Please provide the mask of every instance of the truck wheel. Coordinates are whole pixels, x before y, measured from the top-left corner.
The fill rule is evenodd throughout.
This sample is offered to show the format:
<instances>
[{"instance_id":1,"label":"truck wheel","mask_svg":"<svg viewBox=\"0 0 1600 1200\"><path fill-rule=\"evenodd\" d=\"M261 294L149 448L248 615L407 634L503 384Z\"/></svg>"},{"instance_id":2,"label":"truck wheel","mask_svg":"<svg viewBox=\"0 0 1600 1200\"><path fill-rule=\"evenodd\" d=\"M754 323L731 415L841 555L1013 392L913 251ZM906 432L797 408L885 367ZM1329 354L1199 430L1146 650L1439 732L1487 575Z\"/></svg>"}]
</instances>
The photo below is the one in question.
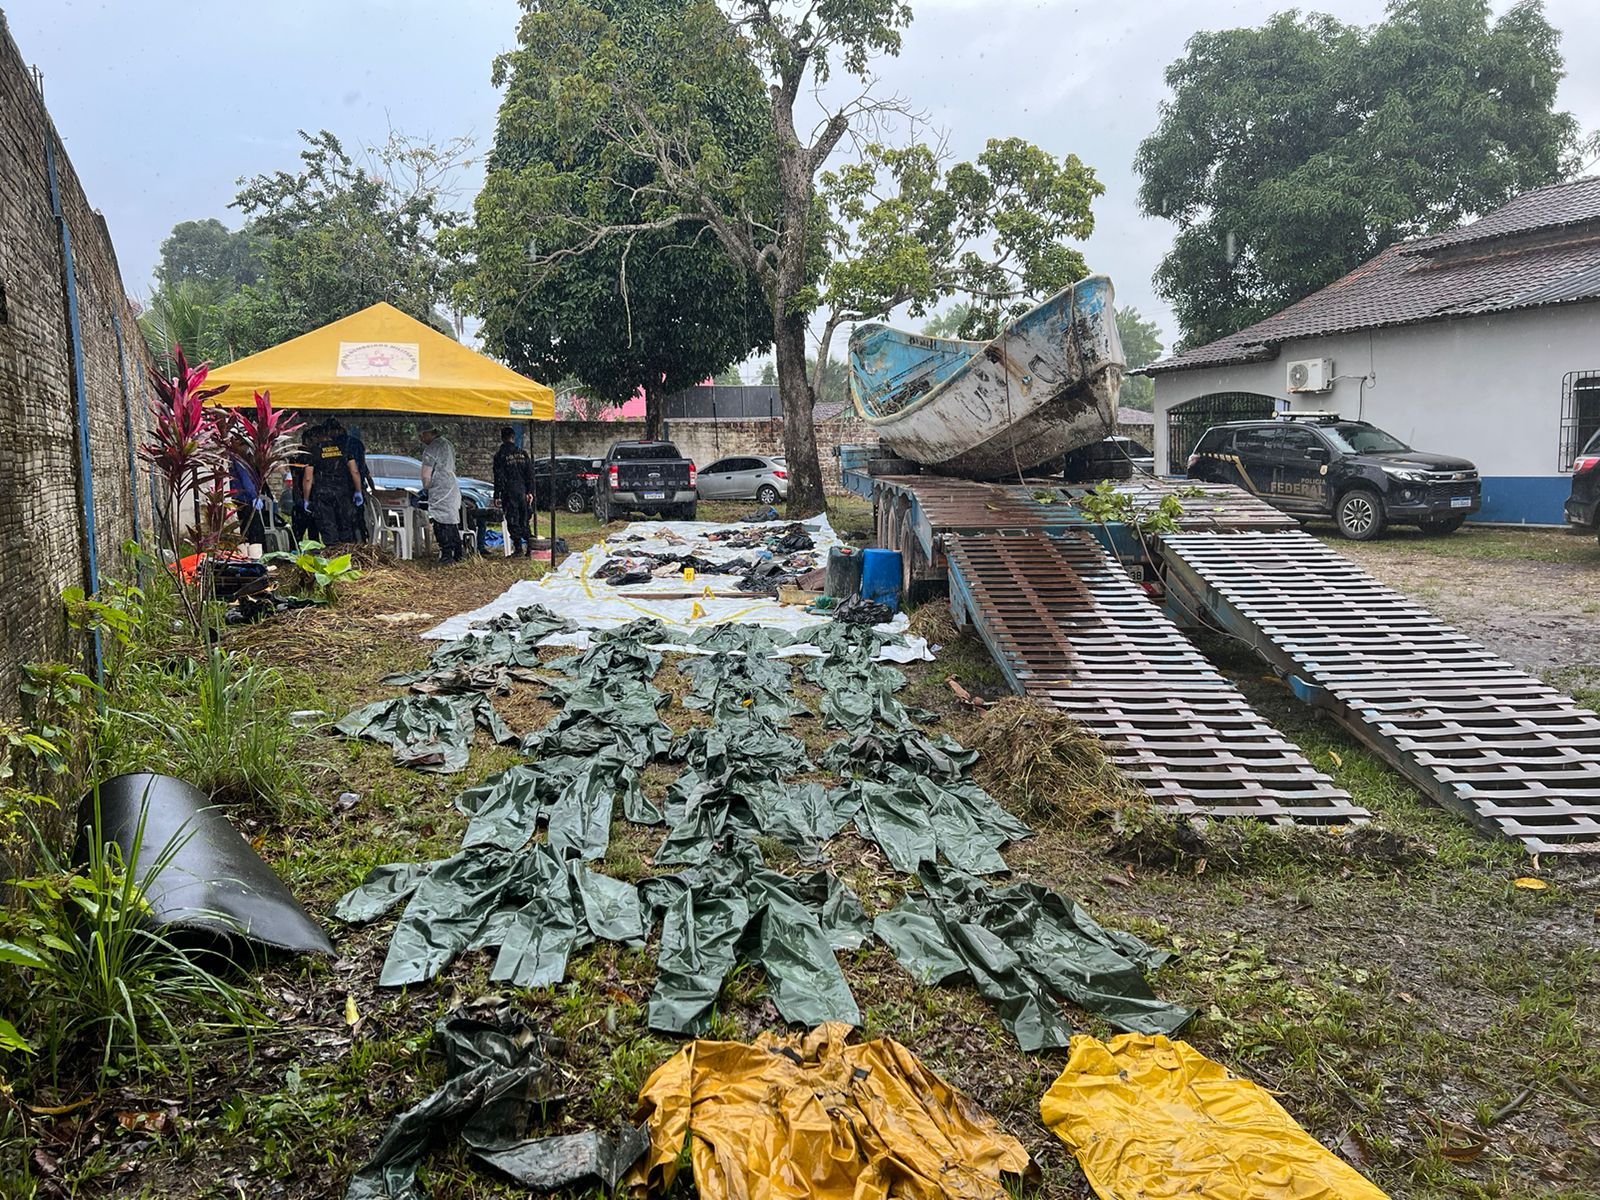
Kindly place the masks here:
<instances>
[{"instance_id":1,"label":"truck wheel","mask_svg":"<svg viewBox=\"0 0 1600 1200\"><path fill-rule=\"evenodd\" d=\"M776 505L780 498L778 491L773 485L767 484L760 487L755 495L755 501L770 506Z\"/></svg>"},{"instance_id":2,"label":"truck wheel","mask_svg":"<svg viewBox=\"0 0 1600 1200\"><path fill-rule=\"evenodd\" d=\"M1369 541L1381 536L1386 524L1381 497L1372 489L1358 486L1345 493L1339 500L1335 515L1339 530L1344 537L1355 541Z\"/></svg>"},{"instance_id":3,"label":"truck wheel","mask_svg":"<svg viewBox=\"0 0 1600 1200\"><path fill-rule=\"evenodd\" d=\"M1419 528L1425 536L1440 536L1449 534L1459 529L1466 519L1463 515L1421 521Z\"/></svg>"},{"instance_id":4,"label":"truck wheel","mask_svg":"<svg viewBox=\"0 0 1600 1200\"><path fill-rule=\"evenodd\" d=\"M693 501L677 506L677 519L685 521L693 521L697 519L697 502Z\"/></svg>"},{"instance_id":5,"label":"truck wheel","mask_svg":"<svg viewBox=\"0 0 1600 1200\"><path fill-rule=\"evenodd\" d=\"M595 496L593 504L593 511L597 522L603 525L609 523L611 519L611 511L609 498L604 491L597 490Z\"/></svg>"},{"instance_id":6,"label":"truck wheel","mask_svg":"<svg viewBox=\"0 0 1600 1200\"><path fill-rule=\"evenodd\" d=\"M578 514L582 513L586 507L583 495L578 489L567 493L564 502L564 507L569 513Z\"/></svg>"}]
</instances>

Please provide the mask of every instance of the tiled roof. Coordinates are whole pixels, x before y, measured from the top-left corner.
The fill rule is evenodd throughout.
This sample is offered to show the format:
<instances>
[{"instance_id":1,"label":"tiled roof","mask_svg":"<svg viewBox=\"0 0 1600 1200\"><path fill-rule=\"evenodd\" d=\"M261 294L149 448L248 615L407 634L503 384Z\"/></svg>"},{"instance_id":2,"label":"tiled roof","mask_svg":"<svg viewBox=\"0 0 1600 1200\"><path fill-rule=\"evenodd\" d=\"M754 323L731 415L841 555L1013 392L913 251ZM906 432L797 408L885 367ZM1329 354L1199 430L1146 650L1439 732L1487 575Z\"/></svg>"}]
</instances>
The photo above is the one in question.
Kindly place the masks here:
<instances>
[{"instance_id":1,"label":"tiled roof","mask_svg":"<svg viewBox=\"0 0 1600 1200\"><path fill-rule=\"evenodd\" d=\"M1409 243L1407 251L1425 253L1446 247L1587 223L1600 219L1600 177L1577 180L1538 189L1520 195L1498 209L1467 225Z\"/></svg>"},{"instance_id":2,"label":"tiled roof","mask_svg":"<svg viewBox=\"0 0 1600 1200\"><path fill-rule=\"evenodd\" d=\"M844 417L854 417L854 411L853 404L848 400L842 401L818 401L813 408L813 423L835 420Z\"/></svg>"},{"instance_id":3,"label":"tiled roof","mask_svg":"<svg viewBox=\"0 0 1600 1200\"><path fill-rule=\"evenodd\" d=\"M1116 422L1119 426L1145 426L1154 424L1154 416L1150 411L1123 406L1118 406Z\"/></svg>"},{"instance_id":4,"label":"tiled roof","mask_svg":"<svg viewBox=\"0 0 1600 1200\"><path fill-rule=\"evenodd\" d=\"M1584 180L1527 194L1461 230L1393 246L1339 280L1266 319L1233 334L1150 365L1145 374L1272 359L1283 342L1348 332L1600 298L1600 228L1573 228L1600 222L1600 180ZM1462 248L1481 241L1476 253L1464 254L1461 248L1442 255L1444 247ZM1494 231L1480 237L1473 233L1486 224ZM1534 245L1519 236L1543 233Z\"/></svg>"}]
</instances>

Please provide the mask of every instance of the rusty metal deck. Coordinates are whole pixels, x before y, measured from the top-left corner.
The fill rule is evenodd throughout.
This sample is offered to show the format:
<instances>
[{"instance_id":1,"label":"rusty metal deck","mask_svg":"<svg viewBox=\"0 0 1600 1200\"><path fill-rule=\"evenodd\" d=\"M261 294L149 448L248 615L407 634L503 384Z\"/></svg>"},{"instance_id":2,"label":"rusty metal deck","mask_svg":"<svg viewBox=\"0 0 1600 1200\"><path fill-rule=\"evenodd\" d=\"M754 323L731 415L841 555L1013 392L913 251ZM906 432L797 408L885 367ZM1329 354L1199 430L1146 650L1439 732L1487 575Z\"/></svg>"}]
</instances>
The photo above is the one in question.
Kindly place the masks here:
<instances>
[{"instance_id":1,"label":"rusty metal deck","mask_svg":"<svg viewBox=\"0 0 1600 1200\"><path fill-rule=\"evenodd\" d=\"M1486 829L1520 839L1534 852L1600 852L1600 717L1466 637L1304 532L1220 534L1179 533L1161 538L1165 582L1186 606L1198 606L1291 678L1297 694L1327 710L1426 792Z\"/></svg>"},{"instance_id":2,"label":"rusty metal deck","mask_svg":"<svg viewBox=\"0 0 1600 1200\"><path fill-rule=\"evenodd\" d=\"M1092 529L1103 542L1114 542L1124 559L1142 559L1143 550L1136 536L1120 525L1108 530L1086 519L1074 501L1091 489L1085 485L1065 485L1054 479L1029 480L1023 483L986 483L935 475L872 476L877 545L903 553L906 582L946 579L945 543L948 538L989 533L1060 533ZM1153 508L1167 495L1179 495L1184 511L1176 522L1182 530L1244 529L1265 531L1296 528L1296 521L1242 489L1229 485L1144 478L1117 484L1117 490L1131 496L1138 510Z\"/></svg>"},{"instance_id":3,"label":"rusty metal deck","mask_svg":"<svg viewBox=\"0 0 1600 1200\"><path fill-rule=\"evenodd\" d=\"M1251 817L1277 823L1341 824L1367 816L1293 745L1252 710L1239 691L1208 662L1088 534L1071 531L1054 537L1035 533L949 537L945 542L953 608L981 635L1014 688L1065 711L1105 741L1113 760L1157 801L1184 813Z\"/></svg>"}]
</instances>

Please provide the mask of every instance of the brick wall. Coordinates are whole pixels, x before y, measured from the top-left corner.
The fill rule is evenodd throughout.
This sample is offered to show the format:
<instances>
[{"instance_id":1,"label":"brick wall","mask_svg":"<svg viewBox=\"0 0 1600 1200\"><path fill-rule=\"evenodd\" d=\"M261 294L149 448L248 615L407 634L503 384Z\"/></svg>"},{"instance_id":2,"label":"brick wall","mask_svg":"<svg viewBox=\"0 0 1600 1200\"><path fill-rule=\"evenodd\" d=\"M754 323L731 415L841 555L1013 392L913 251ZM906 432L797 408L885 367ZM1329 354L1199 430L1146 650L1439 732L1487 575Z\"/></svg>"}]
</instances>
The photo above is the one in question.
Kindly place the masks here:
<instances>
[{"instance_id":1,"label":"brick wall","mask_svg":"<svg viewBox=\"0 0 1600 1200\"><path fill-rule=\"evenodd\" d=\"M680 419L669 422L668 435L681 452L701 466L731 454L782 455L782 421L719 421ZM419 455L418 431L429 419L413 414L372 411L344 411L337 414L344 425L359 427L369 452ZM487 479L504 420L441 417L432 420L456 447L457 473ZM560 455L602 456L614 441L644 437L643 421L557 421L556 426L556 452ZM835 447L840 444L875 440L864 423L852 418L821 422L815 427L825 486L832 491L840 491ZM549 453L549 422L521 422L525 445L535 456Z\"/></svg>"},{"instance_id":2,"label":"brick wall","mask_svg":"<svg viewBox=\"0 0 1600 1200\"><path fill-rule=\"evenodd\" d=\"M72 345L67 318L67 291L59 223L53 213L46 159L47 138L53 147L61 206L70 235L81 344L81 365L89 411L89 452L101 573L117 573L122 542L150 530L149 504L139 505L128 463L130 418L136 442L144 433L147 358L104 221L90 205L56 134L31 73L0 17L0 283L4 289L4 318L0 322L0 428L6 432L0 492L0 715L17 712L21 663L69 654L59 596L65 588L86 583L87 536L80 496L79 444Z\"/></svg>"}]
</instances>

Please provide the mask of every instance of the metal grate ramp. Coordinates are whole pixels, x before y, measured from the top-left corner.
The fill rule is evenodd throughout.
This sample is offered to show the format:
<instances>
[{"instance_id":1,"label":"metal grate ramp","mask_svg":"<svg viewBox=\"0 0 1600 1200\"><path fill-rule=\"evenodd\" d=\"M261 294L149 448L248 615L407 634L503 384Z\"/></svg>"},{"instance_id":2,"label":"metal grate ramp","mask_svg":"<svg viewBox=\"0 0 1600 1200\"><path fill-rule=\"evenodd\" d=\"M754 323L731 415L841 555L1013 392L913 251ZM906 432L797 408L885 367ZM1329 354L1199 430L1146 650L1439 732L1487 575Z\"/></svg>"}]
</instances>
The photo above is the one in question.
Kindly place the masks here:
<instances>
[{"instance_id":1,"label":"metal grate ramp","mask_svg":"<svg viewBox=\"0 0 1600 1200\"><path fill-rule=\"evenodd\" d=\"M1532 852L1600 852L1600 717L1480 646L1304 532L1178 533L1161 538L1167 587L1252 644L1262 657L1296 679L1296 690L1331 713L1423 790L1488 830L1521 839Z\"/></svg>"},{"instance_id":2,"label":"metal grate ramp","mask_svg":"<svg viewBox=\"0 0 1600 1200\"><path fill-rule=\"evenodd\" d=\"M1240 692L1216 670L1088 535L951 536L946 543L953 606L979 633L1015 689L1064 710L1106 742L1111 758L1158 802L1184 813L1251 817L1278 823L1340 824L1363 819L1369 815L1304 758L1302 752L1252 710Z\"/></svg>"}]
</instances>

